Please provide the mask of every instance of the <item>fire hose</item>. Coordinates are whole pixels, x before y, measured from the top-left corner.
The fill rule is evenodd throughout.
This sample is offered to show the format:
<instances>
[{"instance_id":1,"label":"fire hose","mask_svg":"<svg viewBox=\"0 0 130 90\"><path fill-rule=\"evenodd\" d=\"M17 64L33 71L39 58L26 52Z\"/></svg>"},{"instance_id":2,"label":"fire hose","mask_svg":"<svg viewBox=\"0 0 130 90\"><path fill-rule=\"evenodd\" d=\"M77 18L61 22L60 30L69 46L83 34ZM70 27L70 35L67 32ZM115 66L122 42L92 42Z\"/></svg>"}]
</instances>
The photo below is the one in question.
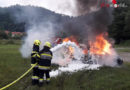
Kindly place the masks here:
<instances>
[{"instance_id":1,"label":"fire hose","mask_svg":"<svg viewBox=\"0 0 130 90\"><path fill-rule=\"evenodd\" d=\"M3 90L11 86L16 83L29 73L36 65L37 64L34 65L29 69L22 75L18 78L9 84L1 88L0 89L1 90Z\"/></svg>"},{"instance_id":2,"label":"fire hose","mask_svg":"<svg viewBox=\"0 0 130 90\"><path fill-rule=\"evenodd\" d=\"M3 90L15 84L16 83L28 74L36 65L37 64L34 65L23 74L18 78L9 84L1 88L0 89L1 90ZM76 47L75 43L68 41L70 42L65 42L56 46L50 50L53 52L62 47L63 46L70 45L77 48L77 45Z\"/></svg>"}]
</instances>

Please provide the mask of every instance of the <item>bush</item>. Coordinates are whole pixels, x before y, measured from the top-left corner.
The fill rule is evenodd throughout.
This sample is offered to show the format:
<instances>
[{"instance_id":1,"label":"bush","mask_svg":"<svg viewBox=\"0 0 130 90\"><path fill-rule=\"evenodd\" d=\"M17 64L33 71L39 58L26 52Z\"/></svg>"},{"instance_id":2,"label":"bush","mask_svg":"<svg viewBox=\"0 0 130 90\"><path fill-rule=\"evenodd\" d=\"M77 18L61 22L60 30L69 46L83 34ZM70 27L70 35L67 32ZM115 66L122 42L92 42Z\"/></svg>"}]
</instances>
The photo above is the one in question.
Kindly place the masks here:
<instances>
[{"instance_id":1,"label":"bush","mask_svg":"<svg viewBox=\"0 0 130 90\"><path fill-rule=\"evenodd\" d=\"M15 44L14 40L9 40L4 44Z\"/></svg>"},{"instance_id":2,"label":"bush","mask_svg":"<svg viewBox=\"0 0 130 90\"><path fill-rule=\"evenodd\" d=\"M3 31L0 31L0 39L8 39L8 35Z\"/></svg>"},{"instance_id":3,"label":"bush","mask_svg":"<svg viewBox=\"0 0 130 90\"><path fill-rule=\"evenodd\" d=\"M121 45L126 46L130 46L130 40L125 40L127 41L123 41L122 40Z\"/></svg>"}]
</instances>

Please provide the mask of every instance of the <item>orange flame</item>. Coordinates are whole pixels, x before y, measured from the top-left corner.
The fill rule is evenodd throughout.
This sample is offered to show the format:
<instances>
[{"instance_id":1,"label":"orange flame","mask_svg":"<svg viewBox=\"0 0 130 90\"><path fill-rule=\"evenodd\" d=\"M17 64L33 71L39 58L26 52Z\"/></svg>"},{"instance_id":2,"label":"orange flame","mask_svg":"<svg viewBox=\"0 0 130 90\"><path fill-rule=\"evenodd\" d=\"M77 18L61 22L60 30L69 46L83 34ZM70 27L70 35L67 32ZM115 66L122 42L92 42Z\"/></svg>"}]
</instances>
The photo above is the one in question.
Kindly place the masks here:
<instances>
[{"instance_id":1,"label":"orange flame","mask_svg":"<svg viewBox=\"0 0 130 90\"><path fill-rule=\"evenodd\" d=\"M67 42L70 41L76 43L78 46L78 43L75 37L73 36L69 36L71 37L68 37L64 39L63 38L63 42Z\"/></svg>"},{"instance_id":2,"label":"orange flame","mask_svg":"<svg viewBox=\"0 0 130 90\"><path fill-rule=\"evenodd\" d=\"M104 33L102 34L101 34L97 36L96 37L96 41L94 42L89 41L91 42L89 42L90 44L90 53L100 55L111 54L111 44L103 37L108 35L108 33ZM64 39L63 38L63 42L67 42L70 41L76 43L78 45L79 45L75 37L73 36L69 37L68 37ZM69 53L72 54L74 53L74 48L70 46L67 48L69 49ZM87 49L83 49L83 54L88 54L88 50Z\"/></svg>"},{"instance_id":3,"label":"orange flame","mask_svg":"<svg viewBox=\"0 0 130 90\"><path fill-rule=\"evenodd\" d=\"M83 52L83 54L88 54L88 50L86 49L84 49Z\"/></svg>"},{"instance_id":4,"label":"orange flame","mask_svg":"<svg viewBox=\"0 0 130 90\"><path fill-rule=\"evenodd\" d=\"M76 43L78 46L78 43L74 36L69 36L71 37L68 37L64 39L63 38L63 42L67 42L70 41ZM74 48L70 46L68 47L70 48L68 48L70 52L70 54L73 54L74 52Z\"/></svg>"},{"instance_id":5,"label":"orange flame","mask_svg":"<svg viewBox=\"0 0 130 90\"><path fill-rule=\"evenodd\" d=\"M69 46L69 50L71 54L72 53L73 55L74 51L73 47Z\"/></svg>"},{"instance_id":6,"label":"orange flame","mask_svg":"<svg viewBox=\"0 0 130 90\"><path fill-rule=\"evenodd\" d=\"M110 54L111 53L110 48L111 48L111 44L104 38L104 35L108 35L106 34L101 34L97 36L96 37L96 41L93 43L90 42L90 52L94 54L104 55L105 54Z\"/></svg>"}]
</instances>

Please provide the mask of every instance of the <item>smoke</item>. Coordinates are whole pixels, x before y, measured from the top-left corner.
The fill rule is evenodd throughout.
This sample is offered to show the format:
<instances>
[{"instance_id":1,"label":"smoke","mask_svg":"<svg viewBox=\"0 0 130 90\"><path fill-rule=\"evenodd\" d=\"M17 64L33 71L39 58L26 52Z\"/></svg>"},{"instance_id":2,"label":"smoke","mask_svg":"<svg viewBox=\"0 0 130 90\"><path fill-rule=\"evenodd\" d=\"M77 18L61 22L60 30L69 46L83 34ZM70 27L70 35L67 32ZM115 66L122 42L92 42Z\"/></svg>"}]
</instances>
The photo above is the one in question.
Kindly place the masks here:
<instances>
[{"instance_id":1,"label":"smoke","mask_svg":"<svg viewBox=\"0 0 130 90\"><path fill-rule=\"evenodd\" d=\"M102 57L102 61L101 59L99 63L102 65L109 66L113 67L118 65L117 62L117 58L118 56L115 50L113 49L111 49L111 53L113 54L109 55L106 55ZM107 57L107 58L106 59L106 57Z\"/></svg>"},{"instance_id":2,"label":"smoke","mask_svg":"<svg viewBox=\"0 0 130 90\"><path fill-rule=\"evenodd\" d=\"M54 38L57 37L62 37L69 36L73 35L79 42L79 43L83 43L87 45L89 40L92 41L94 41L97 35L103 33L107 31L107 26L111 24L112 20L112 8L108 8L106 7L102 8L100 7L101 1L106 2L108 1L106 0L52 0L11 0L13 1L7 0L0 0L0 7L6 7L18 4L21 5L31 5L33 6L24 7L22 7L12 12L12 16L16 23L24 22L27 24L25 25L27 36L22 40L24 40L23 44L20 50L22 54L22 56L26 58L26 57L30 56L31 50L32 52L32 47L34 40L38 39L42 41L42 43L40 47L42 48L45 41L47 41L54 42ZM115 59L113 58L108 58L112 60L107 60L100 63L107 65L107 64L111 65L114 63L110 61ZM37 8L31 7L34 6L41 7L43 8ZM60 34L62 33L65 35L64 36ZM63 50L59 51L57 52L62 52ZM117 55L115 53L113 57ZM63 16L65 15L70 15L68 16ZM73 17L68 17L70 16L75 16ZM42 9L45 8L47 9ZM59 55L61 54L56 54ZM61 59L56 59L59 60Z\"/></svg>"},{"instance_id":3,"label":"smoke","mask_svg":"<svg viewBox=\"0 0 130 90\"><path fill-rule=\"evenodd\" d=\"M27 36L23 38L23 44L20 50L20 53L21 51L23 57L25 58L29 57L32 50L33 44L35 39L36 41L37 39L42 41L41 49L43 48L44 42L48 41L52 42L52 38L54 38L56 34L58 27L57 19L59 16L60 15L56 15L49 11L45 9L32 7L33 6L28 6L24 7L20 6L14 6L10 8L10 11L12 18L15 22L16 23L21 23L21 22L25 23L26 35ZM60 29L60 26L59 27Z\"/></svg>"},{"instance_id":4,"label":"smoke","mask_svg":"<svg viewBox=\"0 0 130 90\"><path fill-rule=\"evenodd\" d=\"M96 35L103 33L107 31L108 29L107 30L108 25L110 25L112 21L112 9L110 8L103 8L99 10L100 11L94 12L89 14L74 18L69 19L66 21L65 22L65 23L62 30L63 30L64 33L69 36L71 35L76 36L76 38L80 39L83 43L87 43L88 40L94 40Z\"/></svg>"},{"instance_id":5,"label":"smoke","mask_svg":"<svg viewBox=\"0 0 130 90\"><path fill-rule=\"evenodd\" d=\"M91 59L94 63L99 64L103 66L109 66L113 67L118 66L117 61L118 56L116 52L112 47L110 51L111 51L111 54L107 54L103 55L99 56L101 55L97 55L91 54Z\"/></svg>"},{"instance_id":6,"label":"smoke","mask_svg":"<svg viewBox=\"0 0 130 90\"><path fill-rule=\"evenodd\" d=\"M85 14L86 14L97 11L100 9L100 5L101 1L104 2L104 1L107 2L109 1L103 0L52 0L54 1L50 0L10 0L12 1L8 0L1 0L0 3L0 7L8 7L14 5L25 5L23 6L28 5L42 7L50 10L56 13L62 14L64 15L75 16L79 16Z\"/></svg>"},{"instance_id":7,"label":"smoke","mask_svg":"<svg viewBox=\"0 0 130 90\"><path fill-rule=\"evenodd\" d=\"M77 7L78 11L77 9L79 15L82 15L87 13L87 14L92 12L97 11L100 9L99 4L100 4L100 0L77 0Z\"/></svg>"},{"instance_id":8,"label":"smoke","mask_svg":"<svg viewBox=\"0 0 130 90\"><path fill-rule=\"evenodd\" d=\"M30 54L32 50L34 40L39 40L43 42L40 44L44 45L44 42L48 41L52 42L52 38L55 36L55 33L53 29L54 28L52 24L50 23L46 23L48 24L43 24L35 25L31 26L27 31L27 37L26 37L22 46L20 50L22 54L23 57L25 58L29 56L30 56ZM43 48L43 46L40 47Z\"/></svg>"},{"instance_id":9,"label":"smoke","mask_svg":"<svg viewBox=\"0 0 130 90\"><path fill-rule=\"evenodd\" d=\"M6 7L18 4L21 5L25 5L23 6L28 5L29 5L41 7L46 8L57 13L68 15L72 15L73 13L76 14L77 13L76 8L76 3L75 5L76 1L77 0L10 0L12 1L8 0L3 0L5 1L1 0L0 2L0 6L2 7Z\"/></svg>"}]
</instances>

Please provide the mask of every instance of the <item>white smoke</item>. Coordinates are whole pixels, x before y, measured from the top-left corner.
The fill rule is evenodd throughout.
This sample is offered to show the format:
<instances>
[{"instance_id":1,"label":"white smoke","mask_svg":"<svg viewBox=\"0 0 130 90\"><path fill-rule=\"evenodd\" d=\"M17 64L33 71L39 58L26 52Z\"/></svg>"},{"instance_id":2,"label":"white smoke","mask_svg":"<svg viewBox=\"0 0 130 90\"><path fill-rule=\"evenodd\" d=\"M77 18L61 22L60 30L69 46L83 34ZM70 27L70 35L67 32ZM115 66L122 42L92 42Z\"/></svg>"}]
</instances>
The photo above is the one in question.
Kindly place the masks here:
<instances>
[{"instance_id":1,"label":"white smoke","mask_svg":"<svg viewBox=\"0 0 130 90\"><path fill-rule=\"evenodd\" d=\"M0 7L8 7L13 5L17 5L17 4L25 6L25 5L29 5L41 7L46 8L57 13L58 13L71 16L78 16L86 13L90 13L98 10L101 9L97 7L95 3L93 6L92 0L87 0L85 1L89 1L88 4L89 5L85 8L82 7L82 3L81 5L76 5L79 4L80 0L0 0ZM34 21L33 23L33 18L34 20L36 15L37 17L38 13L38 12L34 10L35 11L28 9L27 10L23 10L23 13L17 14L15 15L17 20L19 22L23 20L24 21L28 22L27 35L24 40L24 44L22 46L20 50L22 54L23 57L29 57L32 50L32 47L34 40L38 39L42 41L41 48L43 47L45 41L49 41L51 42L53 37L55 37L55 32L54 23L50 22L42 22L38 24ZM54 51L54 59L51 61L54 63L61 65L67 65L68 63L68 69L69 69L75 65L75 63L80 65L81 63L83 66L84 67L80 67L76 70L79 70L87 66L85 65L79 61L81 56L82 56L80 49L81 48L76 48L78 47L71 43L68 44L73 47L74 45L75 50L76 50L74 54L75 59L77 59L78 60L74 63L70 61L73 61L69 59L69 55L68 57L67 54L65 54L64 50L65 46L66 48L66 44L64 45L63 43L64 48L63 47L60 49L58 49L56 53ZM104 56L104 61L99 62L102 64L108 65L112 65L113 67L113 61L111 62L109 61L115 59L116 54L117 53L113 52L113 56L109 58L105 58ZM76 68L75 66L73 70L77 69ZM97 4L97 2L99 0L95 0ZM87 8L87 10L85 11L83 10ZM30 12L32 15L29 14ZM81 11L81 12L78 11L82 10ZM29 13L28 14L24 14L27 13ZM56 47L58 48L60 47ZM77 7L78 6L80 7ZM71 64L72 63L74 64Z\"/></svg>"},{"instance_id":2,"label":"white smoke","mask_svg":"<svg viewBox=\"0 0 130 90\"><path fill-rule=\"evenodd\" d=\"M118 55L116 51L115 52L114 48L111 48L110 52L111 50L111 54L107 54L103 56L98 58L99 59L98 62L100 65L109 66L113 67L116 66L117 66L117 61Z\"/></svg>"},{"instance_id":3,"label":"white smoke","mask_svg":"<svg viewBox=\"0 0 130 90\"><path fill-rule=\"evenodd\" d=\"M57 13L68 15L72 16L72 14L76 14L77 13L76 8L76 0L0 0L0 7L7 7L18 4L21 5L25 5L23 6L28 5L29 5L41 7L46 8Z\"/></svg>"},{"instance_id":4,"label":"white smoke","mask_svg":"<svg viewBox=\"0 0 130 90\"><path fill-rule=\"evenodd\" d=\"M20 50L22 54L23 57L26 58L30 56L32 49L34 41L35 40L41 40L42 42L40 47L43 48L42 44L43 46L44 44L44 42L49 41L51 42L52 39L55 35L54 28L53 30L53 25L50 23L45 24L33 25L29 28L31 29L28 29L27 34L27 38L26 36L23 44Z\"/></svg>"},{"instance_id":5,"label":"white smoke","mask_svg":"<svg viewBox=\"0 0 130 90\"><path fill-rule=\"evenodd\" d=\"M0 0L0 7L8 7L14 5L24 5L22 6L29 5L33 6L42 7L48 9L55 12L56 13L57 13L70 16L78 16L83 14L88 13L99 10L99 6L98 8L97 4L93 4L95 5L91 4L95 2L98 3L98 0L93 0L91 3L91 0L88 0L87 4L89 4L86 10L84 10L82 9L86 9L84 7L83 8L81 4L78 8L77 6L78 6L77 4L81 1L79 0ZM82 10L83 10L84 11L80 12Z\"/></svg>"}]
</instances>

